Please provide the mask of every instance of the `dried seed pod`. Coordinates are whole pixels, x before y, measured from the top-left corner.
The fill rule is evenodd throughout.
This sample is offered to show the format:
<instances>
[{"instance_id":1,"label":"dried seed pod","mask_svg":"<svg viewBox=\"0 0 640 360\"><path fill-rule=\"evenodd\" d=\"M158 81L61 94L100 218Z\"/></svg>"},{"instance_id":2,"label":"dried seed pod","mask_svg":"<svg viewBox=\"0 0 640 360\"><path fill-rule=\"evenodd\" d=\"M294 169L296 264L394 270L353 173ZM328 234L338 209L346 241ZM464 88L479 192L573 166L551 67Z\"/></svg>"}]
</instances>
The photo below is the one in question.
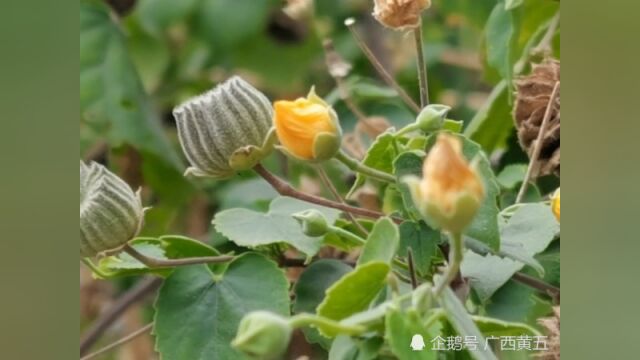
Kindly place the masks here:
<instances>
[{"instance_id":1,"label":"dried seed pod","mask_svg":"<svg viewBox=\"0 0 640 360\"><path fill-rule=\"evenodd\" d=\"M533 70L530 75L522 77L515 82L517 91L514 112L515 121L521 146L529 155L532 153L554 86L560 79L560 62L553 59L547 59L543 63L533 66ZM535 177L553 174L560 175L560 97L558 93L551 107L551 116L544 135L543 134L541 153L533 173Z\"/></svg>"},{"instance_id":2,"label":"dried seed pod","mask_svg":"<svg viewBox=\"0 0 640 360\"><path fill-rule=\"evenodd\" d=\"M205 176L216 178L225 178L234 175L236 171L249 169L269 154L272 148L270 133L273 109L266 96L239 77L235 76L208 92L191 99L172 110L177 124L179 138L183 151L192 166L186 170L186 175Z\"/></svg>"},{"instance_id":3,"label":"dried seed pod","mask_svg":"<svg viewBox=\"0 0 640 360\"><path fill-rule=\"evenodd\" d=\"M127 183L98 163L93 162L87 165L80 161L80 256L85 257L92 257L101 252L117 249L136 236L143 222L144 210L141 204L139 192L134 193Z\"/></svg>"},{"instance_id":4,"label":"dried seed pod","mask_svg":"<svg viewBox=\"0 0 640 360\"><path fill-rule=\"evenodd\" d=\"M560 360L560 306L553 307L554 316L539 319L538 322L545 330L548 336L547 350L535 355L535 357L539 359L550 360Z\"/></svg>"},{"instance_id":5,"label":"dried seed pod","mask_svg":"<svg viewBox=\"0 0 640 360\"><path fill-rule=\"evenodd\" d=\"M420 25L420 19L422 11L423 11L431 6L431 0L375 0L375 5L373 15L380 23L387 27L397 30L403 30L415 28Z\"/></svg>"}]
</instances>

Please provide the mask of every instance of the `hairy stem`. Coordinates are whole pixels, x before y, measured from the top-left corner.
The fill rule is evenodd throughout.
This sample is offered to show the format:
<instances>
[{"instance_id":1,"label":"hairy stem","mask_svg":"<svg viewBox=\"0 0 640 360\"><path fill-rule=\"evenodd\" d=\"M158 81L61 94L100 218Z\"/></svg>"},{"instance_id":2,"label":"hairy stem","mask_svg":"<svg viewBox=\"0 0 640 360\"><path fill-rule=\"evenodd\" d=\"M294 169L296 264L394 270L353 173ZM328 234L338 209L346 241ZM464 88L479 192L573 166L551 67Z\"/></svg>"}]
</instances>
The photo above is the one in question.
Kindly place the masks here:
<instances>
[{"instance_id":1,"label":"hairy stem","mask_svg":"<svg viewBox=\"0 0 640 360\"><path fill-rule=\"evenodd\" d=\"M322 327L329 327L343 334L350 335L359 335L367 330L365 327L357 325L348 325L323 317L311 314L302 313L294 316L290 318L289 323L293 328L297 328L309 326Z\"/></svg>"},{"instance_id":2,"label":"hairy stem","mask_svg":"<svg viewBox=\"0 0 640 360\"><path fill-rule=\"evenodd\" d=\"M450 234L449 239L450 248L449 249L449 261L445 272L434 290L434 293L436 297L440 295L444 289L448 287L451 282L455 279L461 265L463 254L463 243L462 234L457 233L455 234Z\"/></svg>"},{"instance_id":3,"label":"hairy stem","mask_svg":"<svg viewBox=\"0 0 640 360\"><path fill-rule=\"evenodd\" d=\"M354 27L355 21L353 18L349 18L344 22L352 34L358 45L369 61L374 67L375 69L388 86L394 88L402 100L414 111L418 113L421 109L388 72L386 70L360 36Z\"/></svg>"},{"instance_id":4,"label":"hairy stem","mask_svg":"<svg viewBox=\"0 0 640 360\"><path fill-rule=\"evenodd\" d=\"M422 21L413 31L415 43L417 59L417 66L419 82L420 93L421 107L423 108L429 104L428 86L428 82L426 64L424 54L424 46L422 36Z\"/></svg>"},{"instance_id":5,"label":"hairy stem","mask_svg":"<svg viewBox=\"0 0 640 360\"><path fill-rule=\"evenodd\" d=\"M252 169L257 173L275 189L281 196L287 196L311 203L348 212L353 214L376 219L385 216L383 213L366 209L356 207L329 200L323 198L298 191L285 181L279 178L270 172L260 164L258 164ZM398 218L392 218L396 223L400 223L405 220Z\"/></svg>"},{"instance_id":6,"label":"hairy stem","mask_svg":"<svg viewBox=\"0 0 640 360\"><path fill-rule=\"evenodd\" d=\"M390 174L374 169L363 164L357 160L351 157L342 150L341 150L336 154L335 158L339 161L346 165L351 170L381 181L392 183L394 183L396 180L394 176Z\"/></svg>"},{"instance_id":7,"label":"hairy stem","mask_svg":"<svg viewBox=\"0 0 640 360\"><path fill-rule=\"evenodd\" d=\"M235 258L234 256L225 255L206 257L195 257L180 259L172 259L168 260L149 257L139 252L128 244L122 249L128 254L145 265L150 268L167 268L181 266L198 264L219 263L229 262Z\"/></svg>"},{"instance_id":8,"label":"hairy stem","mask_svg":"<svg viewBox=\"0 0 640 360\"><path fill-rule=\"evenodd\" d=\"M366 240L346 230L336 226L329 226L329 231L339 236L341 236L354 242L360 244L358 245L362 245L366 244Z\"/></svg>"},{"instance_id":9,"label":"hairy stem","mask_svg":"<svg viewBox=\"0 0 640 360\"><path fill-rule=\"evenodd\" d=\"M408 265L411 282L412 288L415 289L418 287L418 283L416 274L415 269L412 250L410 247L407 250L407 263Z\"/></svg>"},{"instance_id":10,"label":"hairy stem","mask_svg":"<svg viewBox=\"0 0 640 360\"><path fill-rule=\"evenodd\" d=\"M343 204L347 204L346 203L338 191L325 171L321 166L316 166L320 179L329 190L332 194L336 200ZM368 232L363 225L359 223L355 217L349 212L344 212L349 219L365 236Z\"/></svg>"},{"instance_id":11,"label":"hairy stem","mask_svg":"<svg viewBox=\"0 0 640 360\"><path fill-rule=\"evenodd\" d=\"M532 153L530 155L530 161L523 182L519 191L515 202L518 203L522 202L527 190L530 181L533 175L533 171L537 164L542 148L543 138L552 113L553 104L559 92L560 82L557 81L550 96L545 112L542 123L539 130Z\"/></svg>"}]
</instances>

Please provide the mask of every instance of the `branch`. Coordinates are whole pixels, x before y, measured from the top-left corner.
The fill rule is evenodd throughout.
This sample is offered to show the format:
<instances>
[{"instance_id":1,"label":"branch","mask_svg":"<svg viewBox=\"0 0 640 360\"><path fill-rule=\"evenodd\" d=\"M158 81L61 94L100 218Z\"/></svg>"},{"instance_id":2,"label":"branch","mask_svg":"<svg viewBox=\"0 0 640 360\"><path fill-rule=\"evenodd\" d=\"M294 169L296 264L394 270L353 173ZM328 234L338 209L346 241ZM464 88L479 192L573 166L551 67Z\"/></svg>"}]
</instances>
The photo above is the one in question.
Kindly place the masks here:
<instances>
[{"instance_id":1,"label":"branch","mask_svg":"<svg viewBox=\"0 0 640 360\"><path fill-rule=\"evenodd\" d=\"M524 179L516 199L514 203L518 203L522 202L530 181L533 174L533 171L540 155L542 149L543 137L546 132L548 123L551 116L553 104L559 92L560 82L557 81L550 96L545 112L542 123L539 129L538 135L532 152L530 156L530 162Z\"/></svg>"},{"instance_id":2,"label":"branch","mask_svg":"<svg viewBox=\"0 0 640 360\"><path fill-rule=\"evenodd\" d=\"M373 53L360 36L354 27L355 21L352 17L345 21L345 24L351 32L358 45L369 61L374 67L380 76L385 82L389 86L395 89L398 94L401 98L414 112L418 113L421 109L388 72L377 59Z\"/></svg>"},{"instance_id":3,"label":"branch","mask_svg":"<svg viewBox=\"0 0 640 360\"><path fill-rule=\"evenodd\" d=\"M154 323L153 322L148 324L142 328L120 339L115 342L104 347L97 351L83 357L79 360L89 360L94 358L115 348L128 342L133 340L139 336L142 335L152 328Z\"/></svg>"},{"instance_id":4,"label":"branch","mask_svg":"<svg viewBox=\"0 0 640 360\"><path fill-rule=\"evenodd\" d=\"M553 298L558 302L560 298L560 288L547 283L543 281L521 272L517 272L513 275L513 279L518 282L549 295Z\"/></svg>"},{"instance_id":5,"label":"branch","mask_svg":"<svg viewBox=\"0 0 640 360\"><path fill-rule=\"evenodd\" d=\"M130 306L143 299L158 288L162 282L161 278L146 278L139 282L120 297L116 301L101 317L94 322L89 330L85 332L80 343L80 356L84 355L100 337Z\"/></svg>"},{"instance_id":6,"label":"branch","mask_svg":"<svg viewBox=\"0 0 640 360\"><path fill-rule=\"evenodd\" d=\"M331 208L337 209L357 215L376 219L386 216L383 213L336 202L312 195L301 192L292 187L289 183L279 178L270 172L260 164L258 164L252 169L257 173L275 189L280 195L292 197L304 201ZM402 223L405 219L397 218L391 218L397 223Z\"/></svg>"},{"instance_id":7,"label":"branch","mask_svg":"<svg viewBox=\"0 0 640 360\"><path fill-rule=\"evenodd\" d=\"M347 204L346 203L334 185L331 181L324 169L320 166L316 166L320 179L329 190L337 201L343 204ZM349 212L344 212L349 219L365 236L368 232L363 225L359 223L355 217Z\"/></svg>"},{"instance_id":8,"label":"branch","mask_svg":"<svg viewBox=\"0 0 640 360\"><path fill-rule=\"evenodd\" d=\"M123 250L134 258L150 268L165 268L189 265L228 262L234 259L236 257L227 255L204 257L194 257L179 259L172 259L168 260L149 257L139 252L128 244L124 245Z\"/></svg>"}]
</instances>

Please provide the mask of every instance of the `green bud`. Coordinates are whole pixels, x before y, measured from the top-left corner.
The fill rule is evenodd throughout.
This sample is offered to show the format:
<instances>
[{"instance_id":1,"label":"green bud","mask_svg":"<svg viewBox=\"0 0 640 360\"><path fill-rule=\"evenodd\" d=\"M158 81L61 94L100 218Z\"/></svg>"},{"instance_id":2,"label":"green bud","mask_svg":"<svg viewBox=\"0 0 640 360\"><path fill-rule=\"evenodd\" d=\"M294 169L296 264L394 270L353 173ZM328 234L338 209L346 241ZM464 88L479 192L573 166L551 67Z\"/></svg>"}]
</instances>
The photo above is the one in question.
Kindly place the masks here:
<instances>
[{"instance_id":1,"label":"green bud","mask_svg":"<svg viewBox=\"0 0 640 360\"><path fill-rule=\"evenodd\" d=\"M433 132L441 129L445 121L447 115L451 108L449 106L440 104L431 104L422 109L416 119L416 123L419 129L425 133Z\"/></svg>"},{"instance_id":2,"label":"green bud","mask_svg":"<svg viewBox=\"0 0 640 360\"><path fill-rule=\"evenodd\" d=\"M144 213L139 192L135 193L125 182L103 166L94 162L87 165L80 161L80 257L92 257L101 252L117 249L136 236L142 225Z\"/></svg>"},{"instance_id":3,"label":"green bud","mask_svg":"<svg viewBox=\"0 0 640 360\"><path fill-rule=\"evenodd\" d=\"M323 214L319 211L314 209L310 209L305 211L293 214L292 217L298 221L302 228L303 233L308 236L313 237L317 237L324 236L329 230L329 226L326 219Z\"/></svg>"},{"instance_id":4,"label":"green bud","mask_svg":"<svg viewBox=\"0 0 640 360\"><path fill-rule=\"evenodd\" d=\"M286 351L290 340L293 329L288 320L276 314L266 311L255 311L246 315L240 322L237 333L231 344L233 347L255 359L265 360L280 359L282 354Z\"/></svg>"},{"instance_id":5,"label":"green bud","mask_svg":"<svg viewBox=\"0 0 640 360\"><path fill-rule=\"evenodd\" d=\"M192 166L184 173L188 175L222 178L230 177L238 171L251 168L271 152L274 140L270 133L273 111L270 101L259 91L239 77L235 76L208 92L191 99L172 110L177 124L179 138L183 151Z\"/></svg>"}]
</instances>

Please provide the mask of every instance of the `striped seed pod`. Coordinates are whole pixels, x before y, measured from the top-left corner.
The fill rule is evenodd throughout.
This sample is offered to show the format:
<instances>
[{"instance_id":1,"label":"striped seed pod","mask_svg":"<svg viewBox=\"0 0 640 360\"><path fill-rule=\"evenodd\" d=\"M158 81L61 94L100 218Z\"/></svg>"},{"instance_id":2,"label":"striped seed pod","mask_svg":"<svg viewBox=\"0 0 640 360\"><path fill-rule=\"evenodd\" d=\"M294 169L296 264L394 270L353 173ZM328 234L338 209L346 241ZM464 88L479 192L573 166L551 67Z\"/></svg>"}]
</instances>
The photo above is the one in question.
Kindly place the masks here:
<instances>
[{"instance_id":1,"label":"striped seed pod","mask_svg":"<svg viewBox=\"0 0 640 360\"><path fill-rule=\"evenodd\" d=\"M249 169L270 153L274 136L271 136L271 122L273 111L270 101L259 91L238 76L235 76L206 93L191 99L174 109L173 114L176 120L179 138L183 151L191 165L184 175L204 176L216 178L225 178L234 175L236 171Z\"/></svg>"},{"instance_id":2,"label":"striped seed pod","mask_svg":"<svg viewBox=\"0 0 640 360\"><path fill-rule=\"evenodd\" d=\"M139 191L135 194L128 184L100 164L93 162L88 165L80 161L80 257L91 257L105 251L115 250L136 236L140 229L143 221L144 210L142 206Z\"/></svg>"}]
</instances>

